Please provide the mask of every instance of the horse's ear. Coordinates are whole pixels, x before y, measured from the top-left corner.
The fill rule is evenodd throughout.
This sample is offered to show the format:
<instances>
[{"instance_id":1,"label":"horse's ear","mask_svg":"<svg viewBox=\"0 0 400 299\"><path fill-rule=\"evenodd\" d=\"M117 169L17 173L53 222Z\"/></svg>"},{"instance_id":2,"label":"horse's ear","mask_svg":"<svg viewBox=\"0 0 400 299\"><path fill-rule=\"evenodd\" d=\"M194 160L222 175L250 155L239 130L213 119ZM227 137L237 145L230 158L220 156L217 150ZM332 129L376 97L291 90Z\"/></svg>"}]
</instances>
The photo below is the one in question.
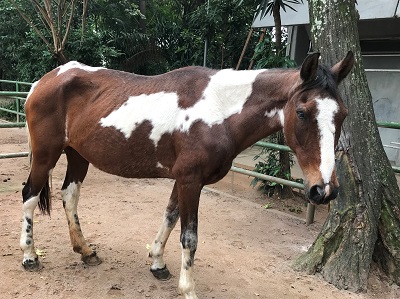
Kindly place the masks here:
<instances>
[{"instance_id":1,"label":"horse's ear","mask_svg":"<svg viewBox=\"0 0 400 299\"><path fill-rule=\"evenodd\" d=\"M301 79L305 82L307 82L315 79L317 74L318 66L318 62L320 54L321 53L318 52L311 54L306 57L301 67L300 74Z\"/></svg>"},{"instance_id":2,"label":"horse's ear","mask_svg":"<svg viewBox=\"0 0 400 299\"><path fill-rule=\"evenodd\" d=\"M348 75L352 68L354 64L355 60L354 55L352 51L349 51L344 59L343 59L336 64L331 68L331 70L336 80L337 84L338 84Z\"/></svg>"}]
</instances>

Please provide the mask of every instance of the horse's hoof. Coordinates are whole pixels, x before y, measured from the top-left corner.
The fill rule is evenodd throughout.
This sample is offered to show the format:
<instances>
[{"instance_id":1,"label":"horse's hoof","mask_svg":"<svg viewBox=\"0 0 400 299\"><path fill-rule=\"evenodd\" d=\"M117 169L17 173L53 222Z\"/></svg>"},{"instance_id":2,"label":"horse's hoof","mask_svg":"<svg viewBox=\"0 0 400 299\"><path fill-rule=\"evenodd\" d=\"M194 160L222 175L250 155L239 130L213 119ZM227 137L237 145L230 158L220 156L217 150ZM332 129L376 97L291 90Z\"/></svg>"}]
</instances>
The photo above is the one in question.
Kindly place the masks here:
<instances>
[{"instance_id":1,"label":"horse's hoof","mask_svg":"<svg viewBox=\"0 0 400 299\"><path fill-rule=\"evenodd\" d=\"M102 259L97 256L96 252L93 252L91 255L87 256L82 256L81 259L86 265L91 266L96 266L102 263Z\"/></svg>"},{"instance_id":2,"label":"horse's hoof","mask_svg":"<svg viewBox=\"0 0 400 299\"><path fill-rule=\"evenodd\" d=\"M164 268L158 269L151 269L150 267L150 270L156 279L157 278L159 280L169 280L172 276L166 266Z\"/></svg>"},{"instance_id":3,"label":"horse's hoof","mask_svg":"<svg viewBox=\"0 0 400 299\"><path fill-rule=\"evenodd\" d=\"M31 259L24 260L22 264L25 270L28 271L32 272L41 270L43 267L38 258L35 258L35 260L31 260Z\"/></svg>"}]
</instances>

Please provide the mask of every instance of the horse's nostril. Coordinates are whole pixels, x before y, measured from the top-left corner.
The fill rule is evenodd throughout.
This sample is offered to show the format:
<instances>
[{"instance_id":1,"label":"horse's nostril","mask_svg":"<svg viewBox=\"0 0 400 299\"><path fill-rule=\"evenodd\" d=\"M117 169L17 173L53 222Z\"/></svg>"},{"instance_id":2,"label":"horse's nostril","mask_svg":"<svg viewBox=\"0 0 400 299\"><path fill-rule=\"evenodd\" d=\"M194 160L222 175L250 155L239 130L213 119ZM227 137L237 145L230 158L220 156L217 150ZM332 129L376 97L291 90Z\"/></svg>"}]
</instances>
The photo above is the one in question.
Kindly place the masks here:
<instances>
[{"instance_id":1,"label":"horse's nostril","mask_svg":"<svg viewBox=\"0 0 400 299\"><path fill-rule=\"evenodd\" d=\"M326 194L325 189L322 185L322 187L318 185L315 185L310 188L310 192L309 194L310 200L316 203L320 203L324 198Z\"/></svg>"}]
</instances>

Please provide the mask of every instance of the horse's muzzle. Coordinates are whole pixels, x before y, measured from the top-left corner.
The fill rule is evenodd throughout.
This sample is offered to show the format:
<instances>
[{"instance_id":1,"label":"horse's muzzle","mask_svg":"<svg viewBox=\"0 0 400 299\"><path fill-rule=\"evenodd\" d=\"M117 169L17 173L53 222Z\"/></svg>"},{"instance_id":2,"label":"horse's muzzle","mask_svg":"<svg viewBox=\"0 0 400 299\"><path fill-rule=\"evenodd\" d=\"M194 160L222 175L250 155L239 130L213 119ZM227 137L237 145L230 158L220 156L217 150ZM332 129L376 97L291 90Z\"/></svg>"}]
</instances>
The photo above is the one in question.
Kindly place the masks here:
<instances>
[{"instance_id":1,"label":"horse's muzzle","mask_svg":"<svg viewBox=\"0 0 400 299\"><path fill-rule=\"evenodd\" d=\"M326 204L330 201L336 198L338 194L338 188L333 186L329 184L325 184L324 186L315 185L310 188L308 196L311 203L316 204Z\"/></svg>"}]
</instances>

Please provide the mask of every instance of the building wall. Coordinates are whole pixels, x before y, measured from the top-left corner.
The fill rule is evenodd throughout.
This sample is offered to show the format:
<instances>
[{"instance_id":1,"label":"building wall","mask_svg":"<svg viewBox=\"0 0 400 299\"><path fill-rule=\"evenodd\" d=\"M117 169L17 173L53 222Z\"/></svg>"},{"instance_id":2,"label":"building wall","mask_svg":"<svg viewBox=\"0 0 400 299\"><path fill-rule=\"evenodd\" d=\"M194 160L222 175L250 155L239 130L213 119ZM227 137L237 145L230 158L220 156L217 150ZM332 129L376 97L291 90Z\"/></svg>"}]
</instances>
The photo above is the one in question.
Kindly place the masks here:
<instances>
[{"instance_id":1,"label":"building wall","mask_svg":"<svg viewBox=\"0 0 400 299\"><path fill-rule=\"evenodd\" d=\"M392 71L388 69L383 71L380 68L380 71L370 69L366 69L366 73L369 86L373 100L373 104L376 118L379 121L391 121L400 123L400 73L399 69ZM394 143L400 143L400 130L396 129L383 128L379 128L380 135L382 142L385 147L386 154L393 165L400 166L400 145ZM392 59L386 57L385 63ZM370 59L370 57L364 57L364 60ZM400 62L400 57L397 57L399 64ZM397 149L392 147L397 147Z\"/></svg>"}]
</instances>

